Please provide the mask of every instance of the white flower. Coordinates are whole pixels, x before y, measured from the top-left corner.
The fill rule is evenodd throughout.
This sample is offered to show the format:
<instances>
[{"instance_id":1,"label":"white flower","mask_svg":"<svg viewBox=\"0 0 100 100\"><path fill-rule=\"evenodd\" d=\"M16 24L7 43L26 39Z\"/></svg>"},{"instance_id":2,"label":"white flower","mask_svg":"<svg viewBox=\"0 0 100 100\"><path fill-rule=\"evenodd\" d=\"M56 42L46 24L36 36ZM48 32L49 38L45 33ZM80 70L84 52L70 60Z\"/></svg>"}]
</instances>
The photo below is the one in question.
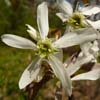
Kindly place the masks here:
<instances>
[{"instance_id":1,"label":"white flower","mask_svg":"<svg viewBox=\"0 0 100 100\"><path fill-rule=\"evenodd\" d=\"M49 29L48 18L48 9L47 4L48 3L44 2L38 6L37 13L37 21L39 32L37 32L34 28L29 25L26 26L28 26L28 30L27 30L32 38L34 39L35 43L30 40L26 39L27 38L20 37L15 35L7 34L1 36L3 42L10 46L23 49L30 49L34 50L35 56L34 60L31 63L25 70L22 75L20 79L19 84L20 89L22 89L26 87L28 85L33 81L37 81L36 80L39 75L39 73L42 68L41 64L42 64L43 61L47 62L51 67L53 71L56 76L61 82L65 90L68 95L71 95L72 91L72 87L71 80L69 76L66 72L64 67L63 64L60 59L62 58L62 54L59 54L62 50L56 47L55 47L54 43L56 43L52 41L52 39L47 38L48 33ZM57 58L58 57L60 58Z\"/></svg>"},{"instance_id":2,"label":"white flower","mask_svg":"<svg viewBox=\"0 0 100 100\"><path fill-rule=\"evenodd\" d=\"M65 34L69 32L69 31L73 31L73 29L71 28L77 29L79 30L74 30L78 35L83 34L84 34L84 37L88 37L89 34L93 33L93 34L97 33L99 36L99 32L96 32L95 28L96 29L100 29L100 20L96 21L92 22L94 21L89 20L82 16L83 15L87 16L88 17L94 14L96 14L100 12L100 7L98 6L93 6L83 7L79 7L79 11L77 11L73 12L73 8L71 4L65 0L57 0L58 8L60 9L60 13L57 13L57 16L61 18L63 22L67 22L65 21L69 22L70 25L67 25L66 29ZM98 54L98 52L99 49L98 46L96 45L95 48L98 48L98 50L94 51L94 50L91 49L94 48L94 45L96 44L94 44L90 42L84 41L86 42L82 43L80 41L80 46L82 50L82 53L87 56L88 55L90 54L93 59L94 57L94 61L96 61L96 56L94 56ZM84 29L84 24L85 26L86 27L86 23L87 24L93 27L89 28L90 27L85 28ZM76 39L76 41L74 43L78 41ZM90 45L91 43L91 47ZM83 29L80 29L81 28Z\"/></svg>"},{"instance_id":3,"label":"white flower","mask_svg":"<svg viewBox=\"0 0 100 100\"><path fill-rule=\"evenodd\" d=\"M71 4L65 0L57 0L57 4L60 11L60 13L55 14L64 22L68 21L66 22L69 24L74 28L82 28L86 27L87 24L88 26L87 21L87 20L84 16L84 15L87 16L92 16L90 15L95 14L99 12L100 12L100 7L96 6L82 7L79 8L79 11L75 11L74 13L73 8ZM97 26L93 25L93 23L90 23L88 19L88 23L95 28ZM95 23L96 25L98 24L96 23ZM99 23L100 25L100 22L98 22Z\"/></svg>"},{"instance_id":4,"label":"white flower","mask_svg":"<svg viewBox=\"0 0 100 100\"><path fill-rule=\"evenodd\" d=\"M67 34L66 34L59 39L55 41L52 40L47 37L49 29L48 18L48 9L47 4L48 3L44 2L38 6L37 13L37 23L39 31L38 33L34 28L29 25L26 26L28 26L28 30L27 30L35 42L32 41L25 38L21 37L15 35L7 34L1 36L3 42L10 46L23 49L31 49L33 50L36 57L34 59L31 63L25 70L23 73L19 82L19 85L20 89L24 88L28 85L33 81L36 81L37 77L40 76L40 71L42 68L41 64L42 64L43 61L47 62L50 66L56 76L61 82L65 90L68 95L71 95L72 91L72 87L71 80L69 76L66 72L63 64L61 60L62 56L61 52L62 52L61 48L70 47L68 46L78 45L87 41L92 41L96 39L100 38L100 36L98 36L98 34L91 33L91 35L88 31L88 33L78 35L78 34L74 32L72 34L71 32ZM38 82L41 78L38 80L37 80Z\"/></svg>"},{"instance_id":5,"label":"white flower","mask_svg":"<svg viewBox=\"0 0 100 100\"><path fill-rule=\"evenodd\" d=\"M73 76L71 79L72 81L77 81L77 80L96 80L100 78L100 68L99 68L99 65L98 68L93 68L92 70L89 71L84 73L81 73L82 74L74 75L81 68L82 65L92 61L91 55L87 57L86 56L82 56L77 58L76 62L72 63L67 66L66 71L70 76ZM63 64L66 65L66 62ZM73 76L74 75L74 76Z\"/></svg>"}]
</instances>

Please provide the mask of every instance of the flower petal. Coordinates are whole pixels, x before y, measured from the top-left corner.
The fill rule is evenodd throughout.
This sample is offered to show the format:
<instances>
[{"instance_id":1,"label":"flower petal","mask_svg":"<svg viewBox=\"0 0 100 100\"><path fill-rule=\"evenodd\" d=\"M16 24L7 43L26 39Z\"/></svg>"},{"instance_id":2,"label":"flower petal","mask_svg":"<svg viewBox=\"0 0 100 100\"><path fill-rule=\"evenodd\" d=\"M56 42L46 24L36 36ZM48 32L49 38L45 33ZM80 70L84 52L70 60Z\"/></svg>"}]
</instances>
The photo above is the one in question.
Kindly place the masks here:
<instances>
[{"instance_id":1,"label":"flower petal","mask_svg":"<svg viewBox=\"0 0 100 100\"><path fill-rule=\"evenodd\" d=\"M61 61L63 61L63 51L64 50L60 49L59 50L56 54L55 52L55 57L59 59Z\"/></svg>"},{"instance_id":2,"label":"flower petal","mask_svg":"<svg viewBox=\"0 0 100 100\"><path fill-rule=\"evenodd\" d=\"M100 69L98 68L99 69L95 69L91 71L81 74L77 75L70 80L96 80L100 78Z\"/></svg>"},{"instance_id":3,"label":"flower petal","mask_svg":"<svg viewBox=\"0 0 100 100\"><path fill-rule=\"evenodd\" d=\"M37 33L35 29L31 26L28 24L25 25L28 27L27 33L28 31L29 34L33 39L37 37Z\"/></svg>"},{"instance_id":4,"label":"flower petal","mask_svg":"<svg viewBox=\"0 0 100 100\"><path fill-rule=\"evenodd\" d=\"M80 6L79 9L80 12L84 12L92 9L94 7L92 6L88 6L84 7Z\"/></svg>"},{"instance_id":5,"label":"flower petal","mask_svg":"<svg viewBox=\"0 0 100 100\"><path fill-rule=\"evenodd\" d=\"M91 42L87 42L82 44L81 43L80 47L82 51L85 56L89 56L90 54L90 48L92 47L92 43Z\"/></svg>"},{"instance_id":6,"label":"flower petal","mask_svg":"<svg viewBox=\"0 0 100 100\"><path fill-rule=\"evenodd\" d=\"M38 6L37 13L37 22L40 34L41 38L44 39L45 39L45 38L48 34L49 29L48 18L48 9L47 4L48 3L44 2Z\"/></svg>"},{"instance_id":7,"label":"flower petal","mask_svg":"<svg viewBox=\"0 0 100 100\"><path fill-rule=\"evenodd\" d=\"M59 10L62 10L60 11L68 16L71 16L73 12L73 10L72 5L68 2L64 0L57 0L57 3Z\"/></svg>"},{"instance_id":8,"label":"flower petal","mask_svg":"<svg viewBox=\"0 0 100 100\"><path fill-rule=\"evenodd\" d=\"M81 44L85 42L92 41L98 38L97 34L92 34L94 33L88 34L83 33L85 34L79 34L79 35L75 33L68 33L70 34L66 34L59 39L53 43L53 47L54 46L58 48L63 48L72 46Z\"/></svg>"},{"instance_id":9,"label":"flower petal","mask_svg":"<svg viewBox=\"0 0 100 100\"><path fill-rule=\"evenodd\" d=\"M91 9L87 9L86 11L86 9L82 11L84 12L81 12L85 15L91 16L92 14L96 14L100 12L100 7L96 6L91 8L90 6ZM88 6L88 8L89 8L89 7Z\"/></svg>"},{"instance_id":10,"label":"flower petal","mask_svg":"<svg viewBox=\"0 0 100 100\"><path fill-rule=\"evenodd\" d=\"M53 71L54 71L54 73L59 80L61 81L62 85L66 92L66 94L67 92L70 97L72 93L72 86L71 81L69 76L65 70L64 66L63 65L56 57L52 56L49 57L49 62Z\"/></svg>"},{"instance_id":11,"label":"flower petal","mask_svg":"<svg viewBox=\"0 0 100 100\"><path fill-rule=\"evenodd\" d=\"M86 21L95 29L100 29L100 20L96 21L92 21L88 20Z\"/></svg>"},{"instance_id":12,"label":"flower petal","mask_svg":"<svg viewBox=\"0 0 100 100\"><path fill-rule=\"evenodd\" d=\"M31 41L25 38L18 36L9 34L5 34L1 36L2 41L9 46L10 46L23 49L36 49L36 45Z\"/></svg>"},{"instance_id":13,"label":"flower petal","mask_svg":"<svg viewBox=\"0 0 100 100\"><path fill-rule=\"evenodd\" d=\"M91 55L91 58L92 56L95 62L98 55L99 47L98 46L98 42L96 40L92 43L90 42L84 43L81 45L80 46L82 50L82 52L83 52L85 56L87 56Z\"/></svg>"},{"instance_id":14,"label":"flower petal","mask_svg":"<svg viewBox=\"0 0 100 100\"><path fill-rule=\"evenodd\" d=\"M56 14L63 22L67 21L68 16L64 16L66 15L62 13L56 13Z\"/></svg>"},{"instance_id":15,"label":"flower petal","mask_svg":"<svg viewBox=\"0 0 100 100\"><path fill-rule=\"evenodd\" d=\"M41 59L37 57L32 61L32 62L25 70L22 75L19 81L19 88L22 89L26 87L28 85L33 81L36 80L37 77L41 68Z\"/></svg>"},{"instance_id":16,"label":"flower petal","mask_svg":"<svg viewBox=\"0 0 100 100\"><path fill-rule=\"evenodd\" d=\"M70 47L70 44L71 40L69 43L67 41L72 39L72 38L77 36L77 34L75 33L66 33L66 34L53 43L53 47L54 46L58 48L67 47L68 43L69 45Z\"/></svg>"},{"instance_id":17,"label":"flower petal","mask_svg":"<svg viewBox=\"0 0 100 100\"><path fill-rule=\"evenodd\" d=\"M74 63L69 64L69 65L66 69L66 70L69 76L70 75L71 76L72 75L81 68L82 65L91 61L91 57L89 56L87 57L85 57L77 58L77 61ZM65 61L65 63L66 63L66 62Z\"/></svg>"}]
</instances>

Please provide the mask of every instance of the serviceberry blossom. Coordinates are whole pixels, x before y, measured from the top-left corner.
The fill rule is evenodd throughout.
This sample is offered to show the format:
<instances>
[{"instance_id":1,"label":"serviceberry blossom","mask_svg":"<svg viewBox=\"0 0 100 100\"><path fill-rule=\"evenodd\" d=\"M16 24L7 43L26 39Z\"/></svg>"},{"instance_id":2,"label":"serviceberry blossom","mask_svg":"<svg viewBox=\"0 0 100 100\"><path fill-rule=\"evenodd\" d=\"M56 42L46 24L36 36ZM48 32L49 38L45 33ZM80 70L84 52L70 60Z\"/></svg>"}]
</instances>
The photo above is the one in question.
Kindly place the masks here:
<instances>
[{"instance_id":1,"label":"serviceberry blossom","mask_svg":"<svg viewBox=\"0 0 100 100\"><path fill-rule=\"evenodd\" d=\"M92 21L87 19L87 18L92 15L95 14L99 13L100 11L100 7L98 6L93 6L83 7L79 7L78 10L74 10L73 7L73 5L70 5L72 4L65 0L57 0L56 2L58 6L58 8L60 11L60 12L56 14L62 21L68 23L66 24L72 26L72 28L76 29L83 28L87 27L89 24L95 28L98 28L100 26L100 21L98 22L90 22ZM99 26L98 25L99 23Z\"/></svg>"},{"instance_id":2,"label":"serviceberry blossom","mask_svg":"<svg viewBox=\"0 0 100 100\"><path fill-rule=\"evenodd\" d=\"M69 46L79 45L86 42L93 41L97 39L100 39L100 35L99 37L98 33L92 32L90 35L89 29L85 29L85 34L77 34L77 32L70 32L66 34L57 40L55 39L49 38L47 37L49 30L48 13L48 7L47 2L44 2L38 6L37 11L37 23L39 32L37 31L31 26L27 24L26 24L28 28L27 31L31 37L32 37L33 41L22 37L10 34L5 34L1 36L3 42L9 46L15 47L16 48L25 49L29 49L33 50L35 56L33 60L25 70L22 75L19 81L19 85L20 89L22 89L24 88L32 82L34 81L37 82L42 78L43 72L41 75L41 70L43 70L43 67L47 67L46 66L42 66L43 61L44 62L49 65L50 68L48 69L52 70L55 75L61 82L64 89L69 96L72 94L72 86L71 79L65 68L61 59L59 58L62 58L63 54L61 53L62 49L62 48L71 47Z\"/></svg>"},{"instance_id":3,"label":"serviceberry blossom","mask_svg":"<svg viewBox=\"0 0 100 100\"><path fill-rule=\"evenodd\" d=\"M70 3L65 0L58 0L56 1L58 6L58 7L60 11L60 13L55 14L60 18L61 18L62 21L66 23L66 29L65 34L67 34L70 30L71 32L78 31L76 32L77 34L78 35L83 34L85 35L93 33L96 34L94 33L100 34L98 31L95 30L100 29L100 20L94 21L89 20L88 18L100 12L100 7L98 6L90 6L84 7L80 6L82 7L79 6L77 10L74 10L72 5L70 4L72 3ZM93 42L89 41L89 42L86 41L83 43L82 44L80 43L81 50L83 51L82 53L86 56L91 55L92 59L93 57L95 62L96 60L97 55L98 57L98 52L100 48L99 47L99 42L96 40L92 41Z\"/></svg>"},{"instance_id":4,"label":"serviceberry blossom","mask_svg":"<svg viewBox=\"0 0 100 100\"><path fill-rule=\"evenodd\" d=\"M70 77L71 75L71 79L72 81L85 80L96 80L100 78L100 69L99 67L97 68L92 67L94 68L91 67L91 70L87 72L76 75L75 74L82 66L83 65L92 61L93 59L91 57L91 55L90 55L87 57L81 54L83 53L81 52L75 62L71 62L68 66L66 63L66 61L64 64L66 68L66 70L69 75ZM93 66L98 66L96 64Z\"/></svg>"}]
</instances>

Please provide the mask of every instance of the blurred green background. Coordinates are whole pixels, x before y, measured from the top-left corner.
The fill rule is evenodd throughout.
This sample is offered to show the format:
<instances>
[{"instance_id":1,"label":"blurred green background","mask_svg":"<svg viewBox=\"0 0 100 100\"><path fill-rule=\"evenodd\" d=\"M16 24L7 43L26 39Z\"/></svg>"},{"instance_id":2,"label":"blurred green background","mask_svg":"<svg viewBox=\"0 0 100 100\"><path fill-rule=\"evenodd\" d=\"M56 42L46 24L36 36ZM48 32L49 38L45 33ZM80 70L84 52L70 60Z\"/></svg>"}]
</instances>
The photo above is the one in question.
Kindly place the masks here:
<instances>
[{"instance_id":1,"label":"blurred green background","mask_svg":"<svg viewBox=\"0 0 100 100\"><path fill-rule=\"evenodd\" d=\"M21 92L18 86L18 82L22 72L24 71L25 67L27 67L31 60L30 56L31 58L32 51L25 50L21 50L9 47L4 44L0 41L0 100L26 100L26 98L24 94L22 93ZM28 37L28 33L26 32L26 28L25 24L29 24L35 27L36 27L36 11L34 9L34 1L33 3L28 0L0 0L0 35L5 34L14 34L26 37Z\"/></svg>"}]
</instances>

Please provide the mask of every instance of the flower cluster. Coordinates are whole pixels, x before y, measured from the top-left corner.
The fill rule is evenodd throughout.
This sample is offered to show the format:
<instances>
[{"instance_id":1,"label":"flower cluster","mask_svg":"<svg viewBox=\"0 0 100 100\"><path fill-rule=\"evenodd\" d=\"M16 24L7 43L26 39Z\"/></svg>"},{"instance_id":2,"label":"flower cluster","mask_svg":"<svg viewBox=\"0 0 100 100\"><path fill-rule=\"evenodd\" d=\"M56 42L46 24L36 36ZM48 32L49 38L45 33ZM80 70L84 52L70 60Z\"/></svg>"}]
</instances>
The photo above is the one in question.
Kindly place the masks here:
<instances>
[{"instance_id":1,"label":"flower cluster","mask_svg":"<svg viewBox=\"0 0 100 100\"><path fill-rule=\"evenodd\" d=\"M32 37L33 41L19 36L9 34L5 34L1 36L2 41L6 44L13 47L23 49L29 49L33 50L35 56L33 60L25 70L22 75L20 79L19 84L20 89L24 88L32 82L36 82L40 81L43 77L44 73L41 74L41 70L43 70L43 67L47 67L47 69L51 70L58 79L60 80L65 91L70 97L72 93L72 81L77 80L95 80L99 78L100 74L100 69L94 69L86 73L80 74L76 76L72 77L71 77L76 71L80 69L83 64L90 62L96 62L96 57L98 56L99 46L100 33L96 30L100 28L100 20L94 22L88 19L87 18L93 14L100 12L100 8L97 6L81 7L80 6L78 10L73 11L73 8L71 4L65 0L56 0L57 7L59 8L60 13L56 13L56 14L62 21L66 23L66 28L63 36L62 36L58 39L56 39L48 38L49 27L48 14L48 3L44 2L38 6L37 11L37 19L38 31L36 30L31 26L27 24L25 25L28 27L27 31L31 37ZM81 51L78 55L74 63L73 62L67 63L67 61L63 62L62 60L63 56L63 51L62 53L63 48L71 47L76 45L80 45ZM44 62L50 66L42 66Z\"/></svg>"}]
</instances>

